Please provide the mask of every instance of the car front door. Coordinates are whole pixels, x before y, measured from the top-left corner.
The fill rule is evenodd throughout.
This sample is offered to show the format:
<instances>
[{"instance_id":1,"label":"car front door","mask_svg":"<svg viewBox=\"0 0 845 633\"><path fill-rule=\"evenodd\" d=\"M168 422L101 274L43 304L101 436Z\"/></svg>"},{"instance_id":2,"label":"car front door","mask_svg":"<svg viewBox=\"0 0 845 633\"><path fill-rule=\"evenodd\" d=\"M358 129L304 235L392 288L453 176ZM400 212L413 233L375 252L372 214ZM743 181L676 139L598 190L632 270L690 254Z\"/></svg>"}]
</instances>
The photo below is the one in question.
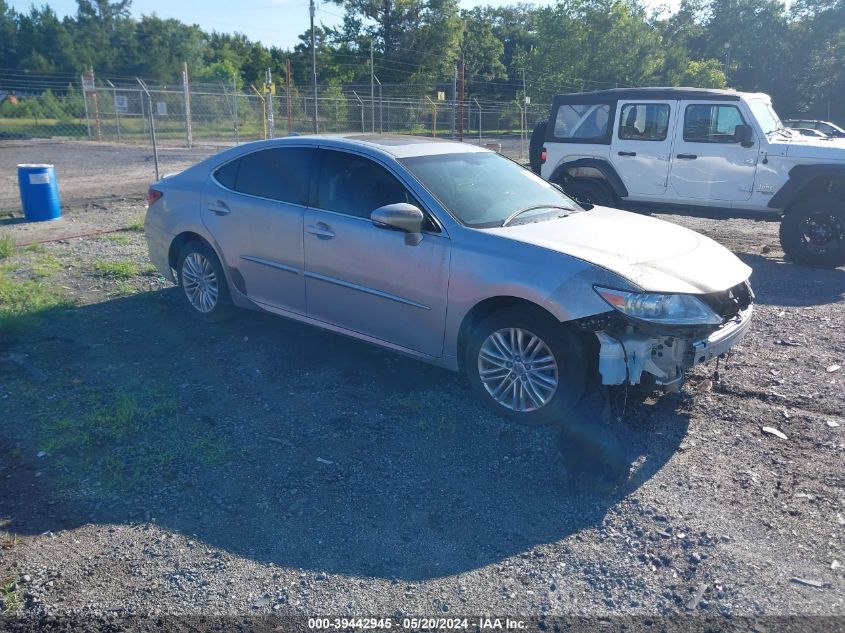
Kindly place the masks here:
<instances>
[{"instance_id":1,"label":"car front door","mask_svg":"<svg viewBox=\"0 0 845 633\"><path fill-rule=\"evenodd\" d=\"M318 182L312 206L305 213L304 251L307 313L312 318L431 356L441 356L443 347L450 255L450 240L432 219L428 218L422 241L415 245L406 242L404 232L374 225L370 218L372 211L384 205L402 202L420 205L404 184L384 166L367 157L337 150L322 149Z\"/></svg>"},{"instance_id":2,"label":"car front door","mask_svg":"<svg viewBox=\"0 0 845 633\"><path fill-rule=\"evenodd\" d=\"M672 196L682 200L691 199L715 200L728 202L748 200L752 195L757 165L758 143L756 139L751 147L744 147L734 139L736 126L747 123L739 107L739 102L725 103L681 101L679 105L679 116L683 118L676 127L676 137L672 153L670 173L670 184Z\"/></svg>"},{"instance_id":3,"label":"car front door","mask_svg":"<svg viewBox=\"0 0 845 633\"><path fill-rule=\"evenodd\" d=\"M660 196L666 192L669 170L672 139L669 133L673 126L674 111L675 102L640 101L626 103L621 101L617 109L617 120L611 148L611 162L631 195Z\"/></svg>"},{"instance_id":4,"label":"car front door","mask_svg":"<svg viewBox=\"0 0 845 633\"><path fill-rule=\"evenodd\" d=\"M317 149L306 147L277 147L252 152L230 162L215 171L205 187L201 212L204 224L219 245L235 286L255 302L299 314L305 315L305 285L303 276L304 260L302 244L303 222L312 173L316 165Z\"/></svg>"}]
</instances>

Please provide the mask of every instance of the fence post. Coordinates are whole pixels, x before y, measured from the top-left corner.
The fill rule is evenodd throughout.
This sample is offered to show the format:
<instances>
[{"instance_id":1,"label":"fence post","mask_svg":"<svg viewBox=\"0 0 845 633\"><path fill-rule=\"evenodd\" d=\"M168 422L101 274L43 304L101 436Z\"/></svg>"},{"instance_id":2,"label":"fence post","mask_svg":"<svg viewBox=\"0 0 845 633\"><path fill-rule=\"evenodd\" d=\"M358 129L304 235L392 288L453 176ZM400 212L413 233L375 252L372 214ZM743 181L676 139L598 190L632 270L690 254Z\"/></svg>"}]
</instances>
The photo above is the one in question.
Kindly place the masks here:
<instances>
[{"instance_id":1,"label":"fence post","mask_svg":"<svg viewBox=\"0 0 845 633\"><path fill-rule=\"evenodd\" d=\"M267 127L266 106L266 102L264 96L256 89L254 85L250 85L251 88L259 98L262 103L262 112L263 132L264 140L268 139L267 138Z\"/></svg>"},{"instance_id":2,"label":"fence post","mask_svg":"<svg viewBox=\"0 0 845 633\"><path fill-rule=\"evenodd\" d=\"M120 119L120 115L119 110L117 105L116 94L116 88L110 80L106 80L106 82L112 89L113 105L115 112L116 125L117 141L120 142L121 140Z\"/></svg>"},{"instance_id":3,"label":"fence post","mask_svg":"<svg viewBox=\"0 0 845 633\"><path fill-rule=\"evenodd\" d=\"M478 98L473 98L473 102L474 101L478 110L478 133L479 145L483 144L482 143L482 113L480 104L477 99Z\"/></svg>"},{"instance_id":4,"label":"fence post","mask_svg":"<svg viewBox=\"0 0 845 633\"><path fill-rule=\"evenodd\" d=\"M236 77L236 73L233 72L233 105L232 109L233 117L233 122L235 138L235 144L238 145L239 143L239 134L238 111L238 93Z\"/></svg>"},{"instance_id":5,"label":"fence post","mask_svg":"<svg viewBox=\"0 0 845 633\"><path fill-rule=\"evenodd\" d=\"M147 88L146 84L139 78L136 78L141 87L146 94L148 99L148 110L150 129L150 133L154 156L155 166L156 180L160 180L158 155L157 150L156 137L152 104L152 98L150 93Z\"/></svg>"},{"instance_id":6,"label":"fence post","mask_svg":"<svg viewBox=\"0 0 845 633\"><path fill-rule=\"evenodd\" d=\"M187 147L192 148L193 141L192 126L192 118L189 81L187 62L183 62L183 96L185 115L186 137Z\"/></svg>"},{"instance_id":7,"label":"fence post","mask_svg":"<svg viewBox=\"0 0 845 633\"><path fill-rule=\"evenodd\" d=\"M87 98L87 92L85 86L84 79L81 83L82 87L83 100L87 131L88 138L91 139L91 130L89 112Z\"/></svg>"},{"instance_id":8,"label":"fence post","mask_svg":"<svg viewBox=\"0 0 845 633\"><path fill-rule=\"evenodd\" d=\"M353 89L353 94L359 103L361 110L361 129L363 135L365 133L364 112L364 103Z\"/></svg>"},{"instance_id":9,"label":"fence post","mask_svg":"<svg viewBox=\"0 0 845 633\"><path fill-rule=\"evenodd\" d=\"M437 129L436 122L437 108L436 104L427 95L426 98L432 107L432 134L436 139Z\"/></svg>"}]
</instances>

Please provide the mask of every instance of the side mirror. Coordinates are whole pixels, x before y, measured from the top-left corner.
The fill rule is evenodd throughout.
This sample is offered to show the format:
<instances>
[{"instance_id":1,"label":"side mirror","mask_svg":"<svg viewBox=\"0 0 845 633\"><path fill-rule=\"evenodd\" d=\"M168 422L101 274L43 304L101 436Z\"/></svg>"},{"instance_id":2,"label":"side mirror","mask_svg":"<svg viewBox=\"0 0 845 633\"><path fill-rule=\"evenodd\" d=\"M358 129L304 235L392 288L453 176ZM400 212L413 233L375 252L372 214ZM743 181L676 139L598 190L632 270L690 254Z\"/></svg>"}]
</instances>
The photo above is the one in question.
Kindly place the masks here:
<instances>
[{"instance_id":1,"label":"side mirror","mask_svg":"<svg viewBox=\"0 0 845 633\"><path fill-rule=\"evenodd\" d=\"M753 131L752 126L745 124L735 126L734 141L741 144L742 147L748 148L753 146Z\"/></svg>"},{"instance_id":2,"label":"side mirror","mask_svg":"<svg viewBox=\"0 0 845 633\"><path fill-rule=\"evenodd\" d=\"M393 229L405 232L405 243L409 245L418 245L422 239L422 227L424 220L424 213L414 205L406 203L396 203L377 208L371 214L371 220L375 226Z\"/></svg>"}]
</instances>

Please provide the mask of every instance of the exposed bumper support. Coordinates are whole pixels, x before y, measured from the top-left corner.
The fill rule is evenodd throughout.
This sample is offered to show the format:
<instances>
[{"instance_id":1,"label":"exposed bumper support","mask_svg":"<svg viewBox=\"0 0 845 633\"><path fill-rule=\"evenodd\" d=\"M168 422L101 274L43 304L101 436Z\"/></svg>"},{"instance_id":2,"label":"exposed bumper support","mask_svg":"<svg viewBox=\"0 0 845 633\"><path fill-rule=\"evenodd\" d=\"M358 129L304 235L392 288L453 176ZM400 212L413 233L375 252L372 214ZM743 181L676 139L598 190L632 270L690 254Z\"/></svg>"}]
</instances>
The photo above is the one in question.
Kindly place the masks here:
<instances>
[{"instance_id":1,"label":"exposed bumper support","mask_svg":"<svg viewBox=\"0 0 845 633\"><path fill-rule=\"evenodd\" d=\"M654 336L632 333L615 334L603 331L595 332L600 343L599 370L604 385L637 384L641 383L643 373L651 374L658 385L663 385L669 390L680 389L685 371L695 365L706 362L725 353L746 335L750 327L753 307L749 306L736 317L722 326L705 339L692 340L674 336Z\"/></svg>"}]
</instances>

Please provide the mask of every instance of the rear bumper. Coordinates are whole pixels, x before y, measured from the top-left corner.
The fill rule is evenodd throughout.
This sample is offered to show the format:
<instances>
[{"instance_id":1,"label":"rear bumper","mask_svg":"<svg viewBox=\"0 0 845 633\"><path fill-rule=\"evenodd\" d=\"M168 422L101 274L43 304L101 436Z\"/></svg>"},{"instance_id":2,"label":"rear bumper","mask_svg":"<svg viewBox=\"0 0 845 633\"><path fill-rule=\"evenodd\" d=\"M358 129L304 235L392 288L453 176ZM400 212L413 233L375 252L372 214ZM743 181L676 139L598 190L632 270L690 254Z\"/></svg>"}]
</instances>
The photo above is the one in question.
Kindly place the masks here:
<instances>
[{"instance_id":1,"label":"rear bumper","mask_svg":"<svg viewBox=\"0 0 845 633\"><path fill-rule=\"evenodd\" d=\"M169 280L175 283L175 279L169 263L169 251L172 240L172 235L151 223L148 218L145 224L145 233L149 252L150 260L155 266L159 273Z\"/></svg>"}]
</instances>

